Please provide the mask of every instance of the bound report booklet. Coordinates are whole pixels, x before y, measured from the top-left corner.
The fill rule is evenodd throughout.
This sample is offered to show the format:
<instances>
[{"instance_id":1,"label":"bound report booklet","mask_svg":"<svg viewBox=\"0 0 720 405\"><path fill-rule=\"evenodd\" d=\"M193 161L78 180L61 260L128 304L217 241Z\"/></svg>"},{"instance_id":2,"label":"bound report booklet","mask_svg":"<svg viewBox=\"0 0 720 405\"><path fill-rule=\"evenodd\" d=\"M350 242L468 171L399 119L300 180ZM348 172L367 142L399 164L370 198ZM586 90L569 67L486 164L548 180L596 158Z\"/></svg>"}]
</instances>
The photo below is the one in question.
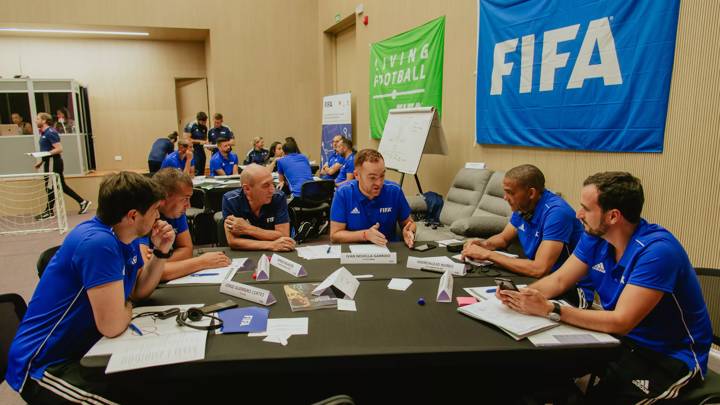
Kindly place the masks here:
<instances>
[{"instance_id":1,"label":"bound report booklet","mask_svg":"<svg viewBox=\"0 0 720 405\"><path fill-rule=\"evenodd\" d=\"M533 334L558 326L560 324L543 317L522 314L508 308L494 297L469 305L457 308L459 312L471 317L497 326L507 333L516 340L520 340Z\"/></svg>"},{"instance_id":2,"label":"bound report booklet","mask_svg":"<svg viewBox=\"0 0 720 405\"><path fill-rule=\"evenodd\" d=\"M320 283L299 283L297 284L288 284L283 286L290 306L293 312L313 310L327 308L337 308L337 297L330 287L320 296L313 295L312 292Z\"/></svg>"}]
</instances>

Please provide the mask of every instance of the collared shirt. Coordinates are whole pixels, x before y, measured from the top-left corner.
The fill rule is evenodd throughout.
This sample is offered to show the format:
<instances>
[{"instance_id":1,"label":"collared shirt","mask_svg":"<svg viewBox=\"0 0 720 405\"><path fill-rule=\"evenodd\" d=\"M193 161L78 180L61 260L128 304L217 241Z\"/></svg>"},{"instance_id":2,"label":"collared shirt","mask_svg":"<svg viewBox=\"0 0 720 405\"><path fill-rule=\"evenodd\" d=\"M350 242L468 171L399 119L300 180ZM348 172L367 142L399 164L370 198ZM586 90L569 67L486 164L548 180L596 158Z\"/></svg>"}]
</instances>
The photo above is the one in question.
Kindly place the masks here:
<instances>
[{"instance_id":1,"label":"collared shirt","mask_svg":"<svg viewBox=\"0 0 720 405\"><path fill-rule=\"evenodd\" d=\"M161 169L167 167L174 167L182 171L185 167L187 156L181 160L177 150L166 157L163 161L161 165ZM195 166L195 161L194 156L191 162L191 166Z\"/></svg>"},{"instance_id":2,"label":"collared shirt","mask_svg":"<svg viewBox=\"0 0 720 405\"><path fill-rule=\"evenodd\" d=\"M187 124L185 128L185 132L189 133L192 139L199 140L206 140L207 136L208 130L206 126L198 123L196 120L192 122ZM200 152L204 153L203 145L193 143L193 148L194 152Z\"/></svg>"},{"instance_id":3,"label":"collared shirt","mask_svg":"<svg viewBox=\"0 0 720 405\"><path fill-rule=\"evenodd\" d=\"M230 128L226 126L222 125L217 128L213 126L213 127L209 129L208 134L208 141L213 144L217 144L217 138L234 139L234 134Z\"/></svg>"},{"instance_id":4,"label":"collared shirt","mask_svg":"<svg viewBox=\"0 0 720 405\"><path fill-rule=\"evenodd\" d=\"M589 276L605 310L614 310L626 285L630 284L663 292L662 298L644 319L633 329L626 336L642 346L685 362L690 370L700 368L705 374L712 337L712 327L697 276L684 249L676 238L664 228L641 219L620 260L616 263L614 247L603 239L584 233L573 254L588 267Z\"/></svg>"},{"instance_id":5,"label":"collared shirt","mask_svg":"<svg viewBox=\"0 0 720 405\"><path fill-rule=\"evenodd\" d=\"M255 150L257 149L253 148L248 151L244 160L244 165L248 165L254 163L264 165L267 161L269 157L269 151L265 149Z\"/></svg>"},{"instance_id":6,"label":"collared shirt","mask_svg":"<svg viewBox=\"0 0 720 405\"><path fill-rule=\"evenodd\" d=\"M160 138L153 142L150 152L148 156L148 161L162 162L168 154L171 154L174 150L174 143L167 138Z\"/></svg>"},{"instance_id":7,"label":"collared shirt","mask_svg":"<svg viewBox=\"0 0 720 405\"><path fill-rule=\"evenodd\" d=\"M309 161L305 155L297 153L291 153L277 160L278 174L283 175L287 180L291 192L295 197L299 197L301 194L301 188L304 183L308 181L312 181L313 177Z\"/></svg>"},{"instance_id":8,"label":"collared shirt","mask_svg":"<svg viewBox=\"0 0 720 405\"><path fill-rule=\"evenodd\" d=\"M210 168L210 177L213 177L217 175L216 170L222 169L225 173L225 175L233 175L233 168L238 165L238 158L236 154L229 151L227 159L220 153L216 153L211 157L209 166Z\"/></svg>"},{"instance_id":9,"label":"collared shirt","mask_svg":"<svg viewBox=\"0 0 720 405\"><path fill-rule=\"evenodd\" d=\"M231 215L247 220L252 225L267 230L274 230L276 225L288 223L289 219L287 201L283 193L279 192L275 192L270 202L260 208L258 217L253 212L242 188L225 193L223 197L222 205L223 219Z\"/></svg>"},{"instance_id":10,"label":"collared shirt","mask_svg":"<svg viewBox=\"0 0 720 405\"><path fill-rule=\"evenodd\" d=\"M51 127L47 127L41 134L39 142L40 151L51 151L53 148L53 144L60 143L60 137L57 131Z\"/></svg>"},{"instance_id":11,"label":"collared shirt","mask_svg":"<svg viewBox=\"0 0 720 405\"><path fill-rule=\"evenodd\" d=\"M330 169L337 163L341 164L341 169L345 162L345 158L341 155L333 151L328 157L327 165ZM334 180L339 175L340 171L339 169L334 175L325 174L321 176L322 179L329 180Z\"/></svg>"},{"instance_id":12,"label":"collared shirt","mask_svg":"<svg viewBox=\"0 0 720 405\"><path fill-rule=\"evenodd\" d=\"M399 184L386 180L378 196L370 200L361 192L357 180L352 180L336 190L332 204L330 217L331 221L345 224L347 230L354 231L368 229L376 223L380 224L380 230L389 241L396 241L396 225L406 220L410 214L410 208Z\"/></svg>"},{"instance_id":13,"label":"collared shirt","mask_svg":"<svg viewBox=\"0 0 720 405\"><path fill-rule=\"evenodd\" d=\"M344 164L339 171L337 176L334 182L339 183L347 180L347 174L353 174L354 170L354 162L355 154L351 153L345 160Z\"/></svg>"},{"instance_id":14,"label":"collared shirt","mask_svg":"<svg viewBox=\"0 0 720 405\"><path fill-rule=\"evenodd\" d=\"M177 241L177 235L189 230L186 214L184 212L180 217L176 218L168 218L161 214L160 219L167 222L173 229ZM148 235L144 237L139 238L139 244L145 245L152 249L155 247Z\"/></svg>"},{"instance_id":15,"label":"collared shirt","mask_svg":"<svg viewBox=\"0 0 720 405\"><path fill-rule=\"evenodd\" d=\"M61 247L48 264L30 300L26 314L19 326L9 351L6 379L13 389L20 391L28 376L35 379L41 379L45 370L48 366L69 361L77 361L102 337L96 326L92 308L87 293L89 289L117 281L123 281L124 300L129 297L135 284L137 273L144 263L136 240L126 245L120 241L109 226L94 218L80 224L67 235Z\"/></svg>"}]
</instances>

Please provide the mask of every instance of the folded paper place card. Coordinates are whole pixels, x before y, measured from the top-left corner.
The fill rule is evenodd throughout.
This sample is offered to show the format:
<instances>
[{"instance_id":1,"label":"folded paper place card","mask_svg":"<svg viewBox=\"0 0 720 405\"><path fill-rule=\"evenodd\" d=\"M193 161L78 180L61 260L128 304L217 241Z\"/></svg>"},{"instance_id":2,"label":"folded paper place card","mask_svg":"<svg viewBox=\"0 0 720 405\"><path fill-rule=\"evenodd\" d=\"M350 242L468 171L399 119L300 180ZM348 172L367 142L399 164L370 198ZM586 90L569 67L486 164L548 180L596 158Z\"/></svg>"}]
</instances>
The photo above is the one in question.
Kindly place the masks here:
<instances>
[{"instance_id":1,"label":"folded paper place card","mask_svg":"<svg viewBox=\"0 0 720 405\"><path fill-rule=\"evenodd\" d=\"M328 288L332 288L338 297L353 299L360 283L345 267L341 267L330 275L320 284L314 289L312 293L317 296L322 295Z\"/></svg>"},{"instance_id":2,"label":"folded paper place card","mask_svg":"<svg viewBox=\"0 0 720 405\"><path fill-rule=\"evenodd\" d=\"M396 252L377 252L375 253L369 252L367 253L341 253L341 264L397 264L397 256Z\"/></svg>"},{"instance_id":3,"label":"folded paper place card","mask_svg":"<svg viewBox=\"0 0 720 405\"><path fill-rule=\"evenodd\" d=\"M258 262L257 267L255 274L256 276L255 280L260 281L269 280L270 276L270 261L266 255L261 255Z\"/></svg>"},{"instance_id":4,"label":"folded paper place card","mask_svg":"<svg viewBox=\"0 0 720 405\"><path fill-rule=\"evenodd\" d=\"M428 258L409 256L407 263L407 268L433 271L442 273L449 270L454 276L465 276L467 272L465 263L456 263L446 257L432 257Z\"/></svg>"},{"instance_id":5,"label":"folded paper place card","mask_svg":"<svg viewBox=\"0 0 720 405\"><path fill-rule=\"evenodd\" d=\"M220 287L220 293L226 294L263 305L268 306L274 304L276 300L270 291L245 284L231 281L224 281Z\"/></svg>"},{"instance_id":6,"label":"folded paper place card","mask_svg":"<svg viewBox=\"0 0 720 405\"><path fill-rule=\"evenodd\" d=\"M446 303L452 301L453 291L453 278L450 270L447 270L441 277L440 279L436 301Z\"/></svg>"},{"instance_id":7,"label":"folded paper place card","mask_svg":"<svg viewBox=\"0 0 720 405\"><path fill-rule=\"evenodd\" d=\"M302 277L307 276L307 271L299 264L281 256L277 254L273 254L270 261L270 264L296 277Z\"/></svg>"}]
</instances>

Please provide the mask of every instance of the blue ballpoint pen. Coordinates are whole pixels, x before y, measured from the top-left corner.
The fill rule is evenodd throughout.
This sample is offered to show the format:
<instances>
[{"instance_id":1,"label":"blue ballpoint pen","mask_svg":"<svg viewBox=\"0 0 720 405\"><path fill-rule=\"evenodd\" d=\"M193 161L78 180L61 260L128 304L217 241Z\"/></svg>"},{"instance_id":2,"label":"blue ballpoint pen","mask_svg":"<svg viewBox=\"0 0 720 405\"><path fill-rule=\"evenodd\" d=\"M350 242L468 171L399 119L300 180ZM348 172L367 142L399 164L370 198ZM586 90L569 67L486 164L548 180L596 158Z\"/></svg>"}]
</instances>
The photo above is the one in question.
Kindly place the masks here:
<instances>
[{"instance_id":1,"label":"blue ballpoint pen","mask_svg":"<svg viewBox=\"0 0 720 405\"><path fill-rule=\"evenodd\" d=\"M198 273L196 274L192 274L189 276L194 277L213 276L219 275L219 273Z\"/></svg>"},{"instance_id":2,"label":"blue ballpoint pen","mask_svg":"<svg viewBox=\"0 0 720 405\"><path fill-rule=\"evenodd\" d=\"M141 336L143 335L142 331L135 325L132 323L130 323L128 327L134 332Z\"/></svg>"},{"instance_id":3,"label":"blue ballpoint pen","mask_svg":"<svg viewBox=\"0 0 720 405\"><path fill-rule=\"evenodd\" d=\"M331 250L332 246L333 245L329 245L327 250L326 253L327 254L329 254Z\"/></svg>"}]
</instances>

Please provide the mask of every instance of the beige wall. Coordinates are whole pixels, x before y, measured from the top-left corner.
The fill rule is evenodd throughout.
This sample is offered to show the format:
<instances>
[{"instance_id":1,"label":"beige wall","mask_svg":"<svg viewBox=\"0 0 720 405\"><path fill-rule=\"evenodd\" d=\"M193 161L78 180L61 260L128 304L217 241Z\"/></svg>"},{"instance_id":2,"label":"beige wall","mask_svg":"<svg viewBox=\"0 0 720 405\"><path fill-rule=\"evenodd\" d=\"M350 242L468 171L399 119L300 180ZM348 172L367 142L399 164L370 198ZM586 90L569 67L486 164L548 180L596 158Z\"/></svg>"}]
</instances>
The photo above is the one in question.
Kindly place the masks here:
<instances>
[{"instance_id":1,"label":"beige wall","mask_svg":"<svg viewBox=\"0 0 720 405\"><path fill-rule=\"evenodd\" d=\"M492 169L506 170L515 165L525 163L536 164L545 172L549 187L563 193L572 205L576 207L582 180L591 173L606 170L628 170L643 179L646 195L645 217L670 229L685 245L695 265L720 267L719 238L715 229L720 220L720 166L718 158L720 154L720 81L717 72L720 56L716 47L701 45L717 43L720 39L717 23L720 18L720 3L715 0L682 1L664 149L663 154L612 154L509 147L474 145L476 29L477 0L458 0L447 2L428 0L401 1L363 0L369 25L364 27L358 18L356 26L356 59L357 133L360 147L375 146L378 142L368 139L368 72L370 44L407 30L442 15L446 15L446 25L443 100L443 124L450 150L448 157L424 156L419 173L424 188L445 193L455 173L467 161L485 161ZM343 19L354 12L356 2L344 0L319 0L319 34L333 26L338 12ZM412 181L405 181L405 193L412 193L416 190ZM327 49L321 47L323 63L327 63ZM328 81L323 81L324 92L330 91Z\"/></svg>"}]
</instances>

